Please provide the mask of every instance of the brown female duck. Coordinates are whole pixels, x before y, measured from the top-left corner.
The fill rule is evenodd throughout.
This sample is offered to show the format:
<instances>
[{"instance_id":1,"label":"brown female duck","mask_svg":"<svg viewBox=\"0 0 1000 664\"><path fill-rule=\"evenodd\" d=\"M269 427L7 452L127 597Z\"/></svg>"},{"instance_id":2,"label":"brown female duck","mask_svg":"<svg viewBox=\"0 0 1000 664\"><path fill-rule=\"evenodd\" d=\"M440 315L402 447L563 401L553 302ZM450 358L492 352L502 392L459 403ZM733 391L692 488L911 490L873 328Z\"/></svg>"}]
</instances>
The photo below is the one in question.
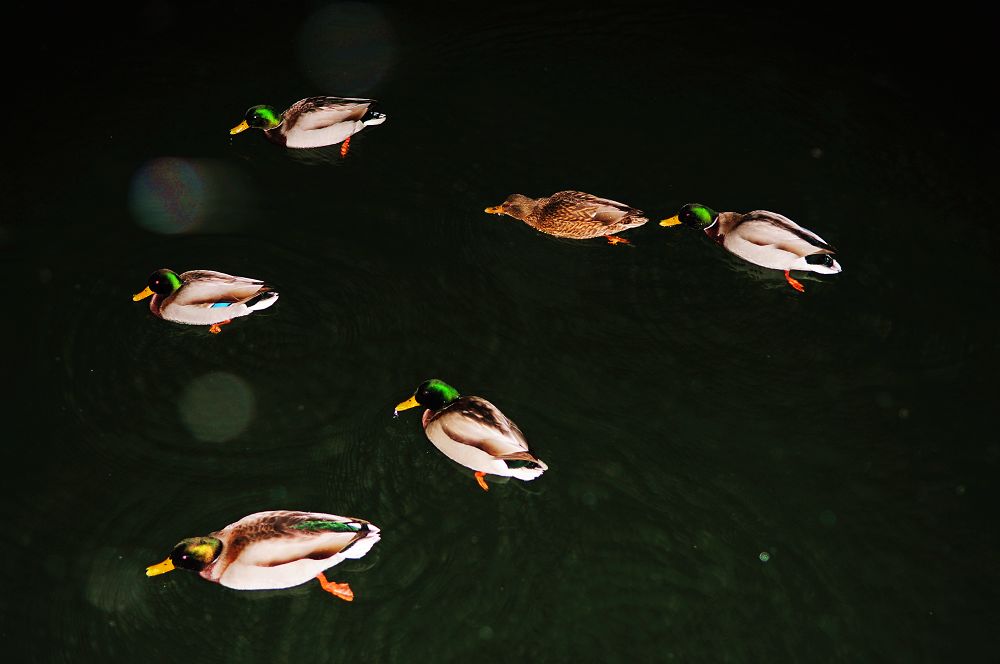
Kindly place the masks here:
<instances>
[{"instance_id":1,"label":"brown female duck","mask_svg":"<svg viewBox=\"0 0 1000 664\"><path fill-rule=\"evenodd\" d=\"M622 203L579 191L568 190L558 192L548 197L533 199L521 194L511 194L502 204L486 208L485 212L492 214L504 214L524 222L535 229L554 236L577 239L605 237L609 244L628 243L626 239L613 236L617 233L646 224L648 220L642 211Z\"/></svg>"}]
</instances>

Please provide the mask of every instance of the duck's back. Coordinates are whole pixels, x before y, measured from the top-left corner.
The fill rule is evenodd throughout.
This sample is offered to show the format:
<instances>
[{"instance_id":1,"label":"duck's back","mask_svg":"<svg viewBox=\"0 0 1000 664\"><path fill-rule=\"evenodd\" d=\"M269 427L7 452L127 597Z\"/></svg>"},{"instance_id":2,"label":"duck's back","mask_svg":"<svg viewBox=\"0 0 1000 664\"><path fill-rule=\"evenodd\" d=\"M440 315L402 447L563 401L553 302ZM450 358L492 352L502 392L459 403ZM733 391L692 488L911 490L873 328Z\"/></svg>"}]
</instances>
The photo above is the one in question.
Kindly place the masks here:
<instances>
[{"instance_id":1,"label":"duck's back","mask_svg":"<svg viewBox=\"0 0 1000 664\"><path fill-rule=\"evenodd\" d=\"M833 253L834 249L817 235L780 214L767 211L754 211L746 214L730 213L720 215L718 233L725 248L736 255L755 264L774 269L787 269L802 257L818 253Z\"/></svg>"},{"instance_id":2,"label":"duck's back","mask_svg":"<svg viewBox=\"0 0 1000 664\"><path fill-rule=\"evenodd\" d=\"M270 511L250 515L214 534L224 542L221 558L209 569L206 578L235 589L272 589L292 587L308 581L324 570L347 558L361 558L379 539L379 529L366 520L323 513L288 511Z\"/></svg>"},{"instance_id":3,"label":"duck's back","mask_svg":"<svg viewBox=\"0 0 1000 664\"><path fill-rule=\"evenodd\" d=\"M295 103L283 114L284 123L276 129L267 132L269 138L290 148L314 148L334 145L342 142L365 127L365 117L374 101L370 99L331 97L311 97Z\"/></svg>"},{"instance_id":4,"label":"duck's back","mask_svg":"<svg viewBox=\"0 0 1000 664\"><path fill-rule=\"evenodd\" d=\"M538 200L537 228L554 235L582 239L599 237L611 234L646 223L648 219L644 217L642 211L622 203L583 192L570 190L558 192L547 198Z\"/></svg>"}]
</instances>

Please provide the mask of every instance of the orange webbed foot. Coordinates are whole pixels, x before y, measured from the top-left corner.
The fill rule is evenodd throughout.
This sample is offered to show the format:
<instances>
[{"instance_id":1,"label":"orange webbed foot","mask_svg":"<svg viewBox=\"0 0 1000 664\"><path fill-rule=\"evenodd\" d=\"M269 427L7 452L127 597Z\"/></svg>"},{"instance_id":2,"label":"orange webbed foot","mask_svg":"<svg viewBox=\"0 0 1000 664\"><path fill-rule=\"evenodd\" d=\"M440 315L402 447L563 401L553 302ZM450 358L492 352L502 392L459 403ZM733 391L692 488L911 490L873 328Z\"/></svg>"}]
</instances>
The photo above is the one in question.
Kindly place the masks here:
<instances>
[{"instance_id":1,"label":"orange webbed foot","mask_svg":"<svg viewBox=\"0 0 1000 664\"><path fill-rule=\"evenodd\" d=\"M353 601L354 595L348 583L340 583L328 581L322 572L315 577L319 582L323 590L330 593L339 598L348 602Z\"/></svg>"},{"instance_id":2,"label":"orange webbed foot","mask_svg":"<svg viewBox=\"0 0 1000 664\"><path fill-rule=\"evenodd\" d=\"M221 326L231 323L231 319L223 321L214 324L209 327L209 332L213 334L218 334L222 331Z\"/></svg>"},{"instance_id":3,"label":"orange webbed foot","mask_svg":"<svg viewBox=\"0 0 1000 664\"><path fill-rule=\"evenodd\" d=\"M349 135L342 143L340 149L340 157L345 158L349 150L350 140L351 142L351 138Z\"/></svg>"},{"instance_id":4,"label":"orange webbed foot","mask_svg":"<svg viewBox=\"0 0 1000 664\"><path fill-rule=\"evenodd\" d=\"M485 491L489 491L489 488L484 478L485 478L486 473L478 470L475 474L475 478L480 487Z\"/></svg>"},{"instance_id":5,"label":"orange webbed foot","mask_svg":"<svg viewBox=\"0 0 1000 664\"><path fill-rule=\"evenodd\" d=\"M790 285L796 290L800 292L804 292L805 290L803 284L791 276L789 270L785 270L784 273L785 278Z\"/></svg>"},{"instance_id":6,"label":"orange webbed foot","mask_svg":"<svg viewBox=\"0 0 1000 664\"><path fill-rule=\"evenodd\" d=\"M613 235L604 235L609 245L624 244L631 244L631 242L627 239L619 236Z\"/></svg>"}]
</instances>

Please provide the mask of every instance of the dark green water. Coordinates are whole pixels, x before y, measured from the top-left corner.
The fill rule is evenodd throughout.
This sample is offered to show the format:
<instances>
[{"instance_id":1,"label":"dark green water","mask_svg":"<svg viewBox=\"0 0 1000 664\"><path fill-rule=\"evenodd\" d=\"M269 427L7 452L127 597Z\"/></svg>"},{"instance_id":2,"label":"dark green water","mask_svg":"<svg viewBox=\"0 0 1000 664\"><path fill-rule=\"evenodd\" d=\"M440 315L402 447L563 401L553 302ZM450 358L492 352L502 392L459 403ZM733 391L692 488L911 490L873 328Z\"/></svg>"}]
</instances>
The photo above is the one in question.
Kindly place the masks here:
<instances>
[{"instance_id":1,"label":"dark green water","mask_svg":"<svg viewBox=\"0 0 1000 664\"><path fill-rule=\"evenodd\" d=\"M996 478L1000 454L992 419L997 363L994 280L997 133L977 86L987 82L983 16L854 17L848 12L819 16L679 7L542 10L517 4L488 10L309 3L278 11L199 8L146 4L123 16L63 15L14 57L4 213L0 233L7 334L2 622L3 649L25 661L378 662L534 661L865 662L990 661L998 596ZM743 264L693 232L650 225L629 232L633 247L558 240L481 211L513 192L539 196L575 188L636 205L658 219L695 200L722 210L770 209L784 213L837 246L844 273L805 281L800 295L774 273ZM367 518L384 534L369 556L329 570L358 595L347 605L310 584L284 591L238 592L180 572L148 580L143 573L177 542L268 508L314 510ZM426 441L415 412L392 420L392 406L432 375L493 401L518 423L550 471L532 483L496 481L488 494ZM356 136L348 159L308 164L265 142L261 134L227 135L250 104L284 105L311 94L375 96L389 120ZM205 268L266 279L282 292L278 304L213 334L159 320L129 298L158 267ZM192 225L185 233L164 233L163 220ZM158 190L143 178L173 173Z\"/></svg>"}]
</instances>

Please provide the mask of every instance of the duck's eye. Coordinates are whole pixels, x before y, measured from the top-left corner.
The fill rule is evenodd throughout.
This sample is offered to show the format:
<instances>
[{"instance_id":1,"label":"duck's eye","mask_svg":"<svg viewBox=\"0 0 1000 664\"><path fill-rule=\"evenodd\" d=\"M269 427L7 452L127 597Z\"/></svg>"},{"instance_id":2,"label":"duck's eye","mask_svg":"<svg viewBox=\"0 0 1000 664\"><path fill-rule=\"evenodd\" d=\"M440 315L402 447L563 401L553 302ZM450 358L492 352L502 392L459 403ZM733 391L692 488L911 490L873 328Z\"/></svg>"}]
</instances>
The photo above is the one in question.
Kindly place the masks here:
<instances>
[{"instance_id":1,"label":"duck's eye","mask_svg":"<svg viewBox=\"0 0 1000 664\"><path fill-rule=\"evenodd\" d=\"M183 569L196 570L200 569L204 564L191 555L186 553L177 553L172 557L175 566Z\"/></svg>"}]
</instances>

